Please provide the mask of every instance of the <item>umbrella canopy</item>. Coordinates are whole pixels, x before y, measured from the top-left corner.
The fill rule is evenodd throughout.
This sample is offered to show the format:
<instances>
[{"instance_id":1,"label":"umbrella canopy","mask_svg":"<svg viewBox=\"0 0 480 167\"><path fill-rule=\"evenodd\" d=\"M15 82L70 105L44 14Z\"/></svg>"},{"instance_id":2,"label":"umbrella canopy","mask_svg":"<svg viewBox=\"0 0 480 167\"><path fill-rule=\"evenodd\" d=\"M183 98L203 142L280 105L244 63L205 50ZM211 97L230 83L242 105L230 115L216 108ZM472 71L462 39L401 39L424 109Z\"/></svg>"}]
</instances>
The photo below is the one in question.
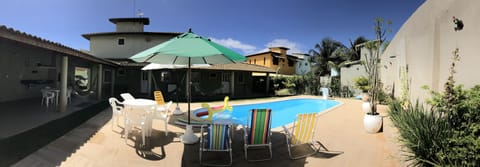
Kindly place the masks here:
<instances>
[{"instance_id":1,"label":"umbrella canopy","mask_svg":"<svg viewBox=\"0 0 480 167\"><path fill-rule=\"evenodd\" d=\"M244 56L237 53L208 39L193 33L190 28L189 31L144 51L143 51L129 58L137 62L147 62L161 64L186 65L188 69L187 74L187 83L190 83L187 87L188 112L188 124L190 124L190 118L191 86L190 78L191 80L191 66L194 64L226 64L239 62L243 62L247 59Z\"/></svg>"},{"instance_id":2,"label":"umbrella canopy","mask_svg":"<svg viewBox=\"0 0 480 167\"><path fill-rule=\"evenodd\" d=\"M148 62L160 64L174 64L178 65L199 64L226 64L246 61L245 57L225 47L200 36L189 31L189 32L180 35L158 45L138 53L129 58L137 62Z\"/></svg>"}]
</instances>

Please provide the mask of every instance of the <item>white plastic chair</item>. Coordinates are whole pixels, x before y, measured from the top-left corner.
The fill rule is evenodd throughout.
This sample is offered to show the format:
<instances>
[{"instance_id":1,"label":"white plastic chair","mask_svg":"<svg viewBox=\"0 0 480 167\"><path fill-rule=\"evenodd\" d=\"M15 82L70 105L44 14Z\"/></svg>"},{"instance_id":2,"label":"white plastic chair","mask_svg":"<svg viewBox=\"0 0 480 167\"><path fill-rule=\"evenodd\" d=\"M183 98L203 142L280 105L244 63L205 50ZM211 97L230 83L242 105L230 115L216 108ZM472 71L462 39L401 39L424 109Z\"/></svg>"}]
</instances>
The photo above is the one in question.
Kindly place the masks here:
<instances>
[{"instance_id":1,"label":"white plastic chair","mask_svg":"<svg viewBox=\"0 0 480 167\"><path fill-rule=\"evenodd\" d=\"M71 99L72 89L70 88L68 89L67 90L67 102L70 103L71 103Z\"/></svg>"},{"instance_id":2,"label":"white plastic chair","mask_svg":"<svg viewBox=\"0 0 480 167\"><path fill-rule=\"evenodd\" d=\"M155 111L155 107L150 108L134 107L125 106L124 108L125 114L125 131L124 129L125 135L125 142L127 145L128 136L130 128L131 129L134 127L140 127L140 128L142 135L142 144L145 145L145 137L149 130L148 124L148 117L149 113Z\"/></svg>"},{"instance_id":3,"label":"white plastic chair","mask_svg":"<svg viewBox=\"0 0 480 167\"><path fill-rule=\"evenodd\" d=\"M53 104L55 99L53 98L55 98L55 94L54 93L49 91L45 89L43 89L41 90L42 96L41 106L43 106L44 101L46 105L46 107L49 107L50 102L51 103Z\"/></svg>"},{"instance_id":4,"label":"white plastic chair","mask_svg":"<svg viewBox=\"0 0 480 167\"><path fill-rule=\"evenodd\" d=\"M156 119L163 120L165 124L165 133L166 137L168 134L168 130L167 126L169 119L170 115L170 111L169 109L173 102L174 101L170 101L167 103L165 103L163 95L161 91L154 91L154 98L157 103L157 107L156 112L152 115L152 119Z\"/></svg>"},{"instance_id":5,"label":"white plastic chair","mask_svg":"<svg viewBox=\"0 0 480 167\"><path fill-rule=\"evenodd\" d=\"M164 121L165 133L166 137L168 135L168 131L169 132L167 127L170 116L170 111L169 109L173 102L171 101L169 101L169 102L163 105L156 106L158 107L157 108L152 117L152 119L156 119Z\"/></svg>"},{"instance_id":6,"label":"white plastic chair","mask_svg":"<svg viewBox=\"0 0 480 167\"><path fill-rule=\"evenodd\" d=\"M116 120L116 124L118 127L119 120L118 122L118 117L123 115L123 110L124 108L120 106L117 105L119 104L123 104L115 98L114 97L110 97L112 98L109 98L109 102L111 106L112 110L112 117L113 115L112 124L112 132L113 130L114 123Z\"/></svg>"},{"instance_id":7,"label":"white plastic chair","mask_svg":"<svg viewBox=\"0 0 480 167\"><path fill-rule=\"evenodd\" d=\"M119 95L125 100L134 100L135 98L129 93L123 93Z\"/></svg>"}]
</instances>

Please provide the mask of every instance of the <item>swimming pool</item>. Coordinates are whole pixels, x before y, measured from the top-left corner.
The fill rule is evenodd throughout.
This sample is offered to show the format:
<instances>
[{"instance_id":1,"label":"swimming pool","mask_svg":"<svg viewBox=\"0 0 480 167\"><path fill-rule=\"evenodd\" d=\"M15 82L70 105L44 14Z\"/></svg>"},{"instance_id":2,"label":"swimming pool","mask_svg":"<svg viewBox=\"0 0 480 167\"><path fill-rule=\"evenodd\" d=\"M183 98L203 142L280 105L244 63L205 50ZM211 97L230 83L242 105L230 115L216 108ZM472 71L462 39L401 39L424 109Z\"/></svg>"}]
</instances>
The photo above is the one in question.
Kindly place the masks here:
<instances>
[{"instance_id":1,"label":"swimming pool","mask_svg":"<svg viewBox=\"0 0 480 167\"><path fill-rule=\"evenodd\" d=\"M306 98L301 99L293 99L278 101L262 103L251 104L243 105L234 105L232 111L225 111L218 113L213 116L213 121L227 120L231 121L236 124L245 124L247 121L247 115L249 110L256 108L269 108L273 111L272 118L272 128L279 127L293 122L297 114L301 113L305 113L320 112L324 111L339 104L339 102L331 100L312 99Z\"/></svg>"}]
</instances>

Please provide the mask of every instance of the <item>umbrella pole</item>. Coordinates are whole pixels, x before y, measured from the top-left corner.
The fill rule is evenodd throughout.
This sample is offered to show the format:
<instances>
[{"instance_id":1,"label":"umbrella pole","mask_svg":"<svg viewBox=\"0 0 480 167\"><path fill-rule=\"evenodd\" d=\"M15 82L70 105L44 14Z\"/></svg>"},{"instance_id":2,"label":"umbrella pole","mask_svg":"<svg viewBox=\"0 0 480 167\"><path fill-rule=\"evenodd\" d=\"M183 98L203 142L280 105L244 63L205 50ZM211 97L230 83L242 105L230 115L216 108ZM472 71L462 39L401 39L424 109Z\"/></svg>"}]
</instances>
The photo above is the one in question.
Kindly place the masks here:
<instances>
[{"instance_id":1,"label":"umbrella pole","mask_svg":"<svg viewBox=\"0 0 480 167\"><path fill-rule=\"evenodd\" d=\"M190 109L191 105L190 107L191 99L191 84L192 86L191 79L191 59L189 56L188 61L188 72L187 70L188 79L187 77L188 81L187 79L188 88L187 86L188 90L187 98L188 108L188 125L190 125Z\"/></svg>"},{"instance_id":2,"label":"umbrella pole","mask_svg":"<svg viewBox=\"0 0 480 167\"><path fill-rule=\"evenodd\" d=\"M186 126L186 130L185 134L181 137L182 142L185 144L193 144L197 142L198 141L198 137L193 133L192 126L190 123L190 114L191 92L191 59L189 56L188 60L187 83L188 84L187 89L187 97L188 109L187 111L188 123Z\"/></svg>"}]
</instances>

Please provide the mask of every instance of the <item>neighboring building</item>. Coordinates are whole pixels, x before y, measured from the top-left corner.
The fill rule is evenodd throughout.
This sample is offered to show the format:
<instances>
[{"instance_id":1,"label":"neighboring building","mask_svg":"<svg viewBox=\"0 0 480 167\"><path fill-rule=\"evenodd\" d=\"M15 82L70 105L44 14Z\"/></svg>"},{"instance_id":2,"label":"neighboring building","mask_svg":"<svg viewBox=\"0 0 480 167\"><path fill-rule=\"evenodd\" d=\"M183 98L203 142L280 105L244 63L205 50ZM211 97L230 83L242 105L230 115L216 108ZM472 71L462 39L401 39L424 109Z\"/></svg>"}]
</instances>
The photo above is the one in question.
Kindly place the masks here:
<instances>
[{"instance_id":1,"label":"neighboring building","mask_svg":"<svg viewBox=\"0 0 480 167\"><path fill-rule=\"evenodd\" d=\"M480 42L480 12L480 1L425 1L423 5L418 8L403 25L382 55L381 77L386 89L394 89L395 96L400 96L402 92L403 81L402 73L408 72L408 77L411 97L412 101L418 98L422 100L431 96L429 92L420 88L425 85L436 91L444 91L444 85L449 75L449 69L452 62L452 52L457 48L459 49L460 61L456 63L454 77L457 84L462 84L468 88L480 84L480 77L475 77L480 69L478 62L480 62L480 47L477 46ZM454 30L455 25L452 18L454 16L462 20L464 24L463 30L457 31Z\"/></svg>"},{"instance_id":2,"label":"neighboring building","mask_svg":"<svg viewBox=\"0 0 480 167\"><path fill-rule=\"evenodd\" d=\"M292 55L298 58L295 67L295 71L296 75L304 75L311 71L311 65L310 56L307 54L297 53L293 53Z\"/></svg>"},{"instance_id":3,"label":"neighboring building","mask_svg":"<svg viewBox=\"0 0 480 167\"><path fill-rule=\"evenodd\" d=\"M295 65L297 61L297 57L290 55L287 54L287 52L288 48L284 47L270 47L268 52L263 52L250 55L246 55L248 64L253 64L267 67L273 70L277 71L278 74L293 75L297 72L296 71Z\"/></svg>"},{"instance_id":4,"label":"neighboring building","mask_svg":"<svg viewBox=\"0 0 480 167\"><path fill-rule=\"evenodd\" d=\"M342 67L340 71L341 83L342 86L348 86L350 90L353 90L354 95L359 95L362 93L360 89L355 88L355 82L356 78L362 77L368 77L368 75L362 62L365 62L367 58L371 56L369 51L365 46L366 43L362 43L355 46L355 47L360 48L360 60L354 61L348 64L344 67Z\"/></svg>"},{"instance_id":5,"label":"neighboring building","mask_svg":"<svg viewBox=\"0 0 480 167\"><path fill-rule=\"evenodd\" d=\"M112 72L118 65L108 60L95 57L87 53L76 50L60 44L56 43L2 26L0 26L0 75L3 79L0 79L0 102L10 101L42 97L40 89L47 87L58 88L62 91L62 88L72 87L76 92L85 94L78 94L86 98L101 99L112 96L114 81ZM82 89L79 89L78 80L79 74L83 76L82 85ZM59 99L60 102L65 102L66 96L64 100Z\"/></svg>"},{"instance_id":6,"label":"neighboring building","mask_svg":"<svg viewBox=\"0 0 480 167\"><path fill-rule=\"evenodd\" d=\"M116 32L105 32L85 34L82 35L84 38L90 41L90 53L95 56L100 58L117 59L127 59L137 53L152 47L170 39L182 33L164 32L144 32L144 26L149 24L149 18L112 18L108 20L116 25Z\"/></svg>"}]
</instances>

